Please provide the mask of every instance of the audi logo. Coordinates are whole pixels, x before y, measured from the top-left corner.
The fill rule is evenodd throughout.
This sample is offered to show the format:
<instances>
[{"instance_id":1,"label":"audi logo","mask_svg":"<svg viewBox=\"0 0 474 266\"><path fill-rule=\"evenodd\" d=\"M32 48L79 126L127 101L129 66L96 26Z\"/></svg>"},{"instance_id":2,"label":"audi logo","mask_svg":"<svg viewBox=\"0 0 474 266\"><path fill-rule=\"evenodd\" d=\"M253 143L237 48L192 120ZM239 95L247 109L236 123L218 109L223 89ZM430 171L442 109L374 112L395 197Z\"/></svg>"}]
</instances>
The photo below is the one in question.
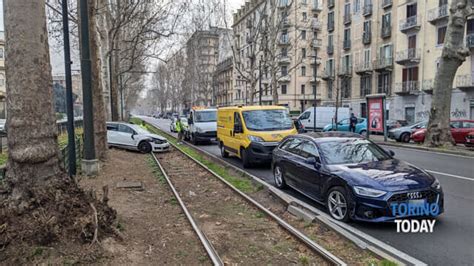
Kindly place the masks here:
<instances>
[{"instance_id":1,"label":"audi logo","mask_svg":"<svg viewBox=\"0 0 474 266\"><path fill-rule=\"evenodd\" d=\"M407 194L407 198L410 199L418 199L422 198L422 193L420 192L408 192Z\"/></svg>"}]
</instances>

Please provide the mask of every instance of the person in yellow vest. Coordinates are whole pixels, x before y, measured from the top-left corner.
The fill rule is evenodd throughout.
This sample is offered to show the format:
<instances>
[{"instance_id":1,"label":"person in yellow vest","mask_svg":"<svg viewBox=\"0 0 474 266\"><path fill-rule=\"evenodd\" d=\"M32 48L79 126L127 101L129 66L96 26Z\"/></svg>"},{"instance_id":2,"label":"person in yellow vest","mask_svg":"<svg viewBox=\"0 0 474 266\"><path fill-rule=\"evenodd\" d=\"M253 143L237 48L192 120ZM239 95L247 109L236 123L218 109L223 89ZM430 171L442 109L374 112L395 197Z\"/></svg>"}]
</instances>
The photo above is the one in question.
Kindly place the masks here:
<instances>
[{"instance_id":1,"label":"person in yellow vest","mask_svg":"<svg viewBox=\"0 0 474 266\"><path fill-rule=\"evenodd\" d=\"M177 144L182 144L183 134L183 125L180 118L178 117L176 122L176 126L175 127L178 134L178 140Z\"/></svg>"}]
</instances>

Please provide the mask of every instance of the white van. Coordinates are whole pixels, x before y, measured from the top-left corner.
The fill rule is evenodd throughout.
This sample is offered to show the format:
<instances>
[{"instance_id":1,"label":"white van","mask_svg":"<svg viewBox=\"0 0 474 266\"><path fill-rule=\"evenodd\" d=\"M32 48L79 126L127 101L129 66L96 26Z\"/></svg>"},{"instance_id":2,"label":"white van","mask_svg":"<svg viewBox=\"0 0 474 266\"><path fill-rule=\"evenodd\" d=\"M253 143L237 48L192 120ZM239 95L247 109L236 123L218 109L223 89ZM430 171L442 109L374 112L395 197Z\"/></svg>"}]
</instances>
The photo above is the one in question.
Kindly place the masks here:
<instances>
[{"instance_id":1,"label":"white van","mask_svg":"<svg viewBox=\"0 0 474 266\"><path fill-rule=\"evenodd\" d=\"M200 142L204 142L215 141L217 136L217 109L213 108L193 107L189 115L188 120L188 126L184 133L185 134L185 138L190 140L195 146Z\"/></svg>"},{"instance_id":2,"label":"white van","mask_svg":"<svg viewBox=\"0 0 474 266\"><path fill-rule=\"evenodd\" d=\"M316 130L322 130L327 124L331 124L335 118L336 111L336 107L316 107ZM309 108L298 117L298 119L301 123L306 131L312 131L314 127L314 113L315 107ZM339 121L343 119L349 118L350 114L349 108L345 107L338 107L338 116L337 118Z\"/></svg>"}]
</instances>

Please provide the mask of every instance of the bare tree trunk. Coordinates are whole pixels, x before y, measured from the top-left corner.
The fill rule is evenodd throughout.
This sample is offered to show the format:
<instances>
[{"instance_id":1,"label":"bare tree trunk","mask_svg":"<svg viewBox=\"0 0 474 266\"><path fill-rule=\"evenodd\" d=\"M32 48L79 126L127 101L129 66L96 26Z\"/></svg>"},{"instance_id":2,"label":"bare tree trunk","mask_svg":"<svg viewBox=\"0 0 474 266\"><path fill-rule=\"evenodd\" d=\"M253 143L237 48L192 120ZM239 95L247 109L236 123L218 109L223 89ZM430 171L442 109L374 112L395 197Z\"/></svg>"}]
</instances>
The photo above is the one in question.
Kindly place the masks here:
<instances>
[{"instance_id":1,"label":"bare tree trunk","mask_svg":"<svg viewBox=\"0 0 474 266\"><path fill-rule=\"evenodd\" d=\"M5 4L6 48L6 74L8 78L7 89L7 103L8 115L7 119L8 137L8 146L9 152L6 178L16 204L26 204L31 196L28 192L35 187L47 182L48 180L57 178L63 174L58 154L56 117L54 111L51 70L49 53L48 36L46 29L45 1L7 0Z\"/></svg>"},{"instance_id":2,"label":"bare tree trunk","mask_svg":"<svg viewBox=\"0 0 474 266\"><path fill-rule=\"evenodd\" d=\"M451 96L453 85L453 81L458 68L465 60L469 53L464 44L464 34L467 17L470 13L470 7L466 6L466 0L453 0L451 6L448 26L441 58L434 83L432 103L430 111L430 116L425 139L425 145L430 146L451 146L455 144L450 131L450 118Z\"/></svg>"},{"instance_id":3,"label":"bare tree trunk","mask_svg":"<svg viewBox=\"0 0 474 266\"><path fill-rule=\"evenodd\" d=\"M278 105L279 101L278 90L278 86L276 74L276 71L273 70L272 73L272 80L271 84L272 88L272 97L273 105Z\"/></svg>"},{"instance_id":4,"label":"bare tree trunk","mask_svg":"<svg viewBox=\"0 0 474 266\"><path fill-rule=\"evenodd\" d=\"M119 89L118 74L120 70L119 59L118 51L115 50L111 52L112 60L112 65L110 70L111 80L111 88L110 86L111 92L111 111L112 121L118 121L120 117L119 116ZM114 47L117 48L117 45ZM114 49L113 46L112 49Z\"/></svg>"},{"instance_id":5,"label":"bare tree trunk","mask_svg":"<svg viewBox=\"0 0 474 266\"><path fill-rule=\"evenodd\" d=\"M89 16L90 20L89 27L90 34L91 54L92 78L92 82L93 100L94 104L93 108L94 114L94 120L95 148L98 158L102 160L106 159L107 153L107 140L106 117L103 96L102 77L100 51L100 36L98 30L98 18L97 9L98 11L97 1L93 0L89 0Z\"/></svg>"}]
</instances>

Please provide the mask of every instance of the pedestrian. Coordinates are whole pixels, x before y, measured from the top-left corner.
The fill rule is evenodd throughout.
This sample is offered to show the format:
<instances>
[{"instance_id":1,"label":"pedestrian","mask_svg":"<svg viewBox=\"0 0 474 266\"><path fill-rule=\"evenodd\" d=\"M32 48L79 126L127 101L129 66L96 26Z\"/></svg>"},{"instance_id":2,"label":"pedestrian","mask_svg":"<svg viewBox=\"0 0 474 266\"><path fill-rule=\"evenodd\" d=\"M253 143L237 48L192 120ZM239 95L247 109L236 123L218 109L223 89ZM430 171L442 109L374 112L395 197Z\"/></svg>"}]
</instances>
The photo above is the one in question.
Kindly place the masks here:
<instances>
[{"instance_id":1,"label":"pedestrian","mask_svg":"<svg viewBox=\"0 0 474 266\"><path fill-rule=\"evenodd\" d=\"M178 116L176 123L176 130L178 134L178 140L177 144L182 144L183 134L183 126L180 118Z\"/></svg>"},{"instance_id":2,"label":"pedestrian","mask_svg":"<svg viewBox=\"0 0 474 266\"><path fill-rule=\"evenodd\" d=\"M355 117L354 113L351 113L351 115L349 121L349 131L354 132L356 131L356 125L358 120L356 116Z\"/></svg>"}]
</instances>

